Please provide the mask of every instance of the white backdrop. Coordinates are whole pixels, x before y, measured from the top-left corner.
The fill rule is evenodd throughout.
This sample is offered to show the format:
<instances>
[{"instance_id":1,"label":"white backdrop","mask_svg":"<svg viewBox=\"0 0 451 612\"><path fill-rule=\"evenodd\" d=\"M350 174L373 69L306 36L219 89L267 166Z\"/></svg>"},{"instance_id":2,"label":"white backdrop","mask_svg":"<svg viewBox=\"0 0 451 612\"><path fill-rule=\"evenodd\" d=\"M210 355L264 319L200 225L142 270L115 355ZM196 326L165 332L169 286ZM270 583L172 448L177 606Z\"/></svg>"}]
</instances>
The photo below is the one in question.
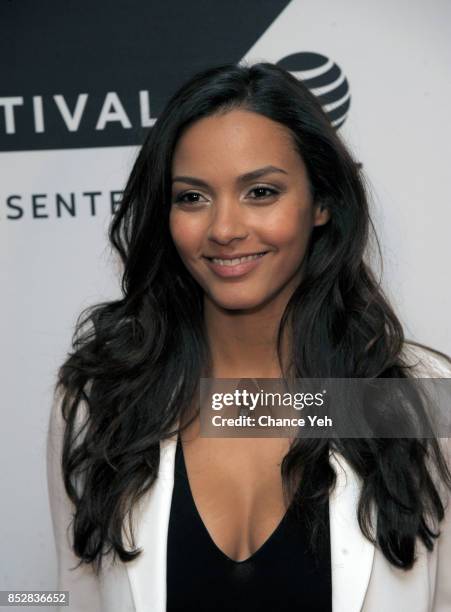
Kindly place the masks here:
<instances>
[{"instance_id":1,"label":"white backdrop","mask_svg":"<svg viewBox=\"0 0 451 612\"><path fill-rule=\"evenodd\" d=\"M451 4L445 0L378 1L362 0L293 0L243 58L249 61L277 61L295 52L310 51L331 57L344 71L350 84L352 99L348 118L340 132L364 166L373 194L373 213L384 253L384 285L406 329L407 336L451 354L451 335L448 321L451 303L448 267L450 262L451 192L450 171L451 125L449 119L451 97L449 24L451 19ZM119 279L106 242L110 192L122 189L136 154L136 147L110 147L106 148L0 153L0 248L3 315L0 319L2 363L2 426L0 433L2 476L0 589L50 589L56 586L56 561L47 495L45 465L45 438L52 391L57 369L68 350L76 316L84 306L119 295ZM55 196L57 192L67 198L72 191L77 205L77 217L56 217ZM20 196L24 215L17 221L6 220L6 198L13 194ZM31 219L32 194L41 194L39 214L48 218ZM98 190L96 216L91 215L88 198L82 193ZM0 116L0 131L5 128Z\"/></svg>"}]
</instances>

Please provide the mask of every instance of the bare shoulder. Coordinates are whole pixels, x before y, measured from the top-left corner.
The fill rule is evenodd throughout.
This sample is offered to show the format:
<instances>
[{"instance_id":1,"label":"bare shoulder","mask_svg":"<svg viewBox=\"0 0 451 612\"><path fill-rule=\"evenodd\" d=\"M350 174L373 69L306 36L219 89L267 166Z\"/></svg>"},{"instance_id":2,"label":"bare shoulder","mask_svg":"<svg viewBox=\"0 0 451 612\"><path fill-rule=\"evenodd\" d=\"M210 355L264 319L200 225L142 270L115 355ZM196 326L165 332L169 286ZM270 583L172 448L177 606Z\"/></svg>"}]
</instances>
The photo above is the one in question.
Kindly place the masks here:
<instances>
[{"instance_id":1,"label":"bare shoulder","mask_svg":"<svg viewBox=\"0 0 451 612\"><path fill-rule=\"evenodd\" d=\"M413 366L411 372L419 378L451 378L451 358L446 354L427 346L411 341L405 341L402 353L402 357L408 366Z\"/></svg>"}]
</instances>

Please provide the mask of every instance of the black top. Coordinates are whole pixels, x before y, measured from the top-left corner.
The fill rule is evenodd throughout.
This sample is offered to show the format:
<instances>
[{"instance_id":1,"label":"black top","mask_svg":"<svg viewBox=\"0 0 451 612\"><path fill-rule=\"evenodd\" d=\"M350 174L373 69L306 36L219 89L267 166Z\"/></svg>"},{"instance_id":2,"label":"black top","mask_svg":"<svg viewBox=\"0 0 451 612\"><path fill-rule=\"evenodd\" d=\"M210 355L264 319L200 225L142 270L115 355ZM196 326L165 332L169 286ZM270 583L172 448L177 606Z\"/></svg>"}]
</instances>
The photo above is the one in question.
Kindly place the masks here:
<instances>
[{"instance_id":1,"label":"black top","mask_svg":"<svg viewBox=\"0 0 451 612\"><path fill-rule=\"evenodd\" d=\"M297 612L332 612L331 596L330 542L327 528L327 543L324 554L313 556L307 545L307 529L301 518L296 518L291 506L271 535L251 557L242 561L234 561L219 549L210 536L196 508L189 484L182 447L179 435L176 449L174 483L168 532L167 565L167 612L183 611L210 612ZM326 503L326 519L329 526L329 509Z\"/></svg>"}]
</instances>

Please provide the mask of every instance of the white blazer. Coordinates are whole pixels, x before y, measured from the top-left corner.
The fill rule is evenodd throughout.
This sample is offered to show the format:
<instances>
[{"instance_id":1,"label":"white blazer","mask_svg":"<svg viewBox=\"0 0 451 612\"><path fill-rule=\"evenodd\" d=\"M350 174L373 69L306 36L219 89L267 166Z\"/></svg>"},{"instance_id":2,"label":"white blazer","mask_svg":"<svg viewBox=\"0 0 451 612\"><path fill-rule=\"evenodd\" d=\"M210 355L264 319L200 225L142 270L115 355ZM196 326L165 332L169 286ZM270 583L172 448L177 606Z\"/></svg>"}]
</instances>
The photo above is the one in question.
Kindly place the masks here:
<instances>
[{"instance_id":1,"label":"white blazer","mask_svg":"<svg viewBox=\"0 0 451 612\"><path fill-rule=\"evenodd\" d=\"M59 401L56 397L52 409L47 445L48 486L58 563L57 590L69 590L70 606L59 609L75 612L166 612L166 568L167 536L174 477L176 438L162 442L159 474L152 488L141 501L135 520L135 543L143 551L137 559L128 563L106 563L99 578L95 577L90 564L73 571L69 571L79 560L71 550L68 526L72 517L73 507L64 490L60 466L60 457L63 428L63 421L59 413ZM337 484L329 500L332 583L332 612L451 612L451 504L447 505L446 518L440 525L441 533L431 553L418 541L418 559L412 570L404 571L393 567L378 549L363 536L357 521L356 511L360 488L359 477L341 455L330 454L330 461L337 474ZM451 369L446 360L420 348L406 345L406 355L413 356L418 377L451 378Z\"/></svg>"}]
</instances>

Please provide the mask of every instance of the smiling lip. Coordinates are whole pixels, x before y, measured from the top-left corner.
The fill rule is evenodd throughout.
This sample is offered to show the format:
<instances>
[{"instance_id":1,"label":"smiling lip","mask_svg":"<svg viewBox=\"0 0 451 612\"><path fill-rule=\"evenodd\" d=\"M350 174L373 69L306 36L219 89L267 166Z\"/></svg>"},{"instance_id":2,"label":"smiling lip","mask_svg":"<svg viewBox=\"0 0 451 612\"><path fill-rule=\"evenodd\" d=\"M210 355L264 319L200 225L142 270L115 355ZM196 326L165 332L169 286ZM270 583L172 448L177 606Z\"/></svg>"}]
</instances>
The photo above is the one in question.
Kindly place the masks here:
<instances>
[{"instance_id":1,"label":"smiling lip","mask_svg":"<svg viewBox=\"0 0 451 612\"><path fill-rule=\"evenodd\" d=\"M206 257L205 258L210 268L218 275L222 277L237 277L245 274L257 267L267 254L267 251L258 258L233 265L223 265L213 262L210 258ZM237 258L236 254L233 258L229 256L227 259Z\"/></svg>"},{"instance_id":2,"label":"smiling lip","mask_svg":"<svg viewBox=\"0 0 451 612\"><path fill-rule=\"evenodd\" d=\"M265 253L267 252L265 251L260 251L262 252L239 253L228 253L224 252L220 253L217 253L211 256L205 256L206 258L211 259L215 258L224 259L231 259L245 257L258 254Z\"/></svg>"}]
</instances>

